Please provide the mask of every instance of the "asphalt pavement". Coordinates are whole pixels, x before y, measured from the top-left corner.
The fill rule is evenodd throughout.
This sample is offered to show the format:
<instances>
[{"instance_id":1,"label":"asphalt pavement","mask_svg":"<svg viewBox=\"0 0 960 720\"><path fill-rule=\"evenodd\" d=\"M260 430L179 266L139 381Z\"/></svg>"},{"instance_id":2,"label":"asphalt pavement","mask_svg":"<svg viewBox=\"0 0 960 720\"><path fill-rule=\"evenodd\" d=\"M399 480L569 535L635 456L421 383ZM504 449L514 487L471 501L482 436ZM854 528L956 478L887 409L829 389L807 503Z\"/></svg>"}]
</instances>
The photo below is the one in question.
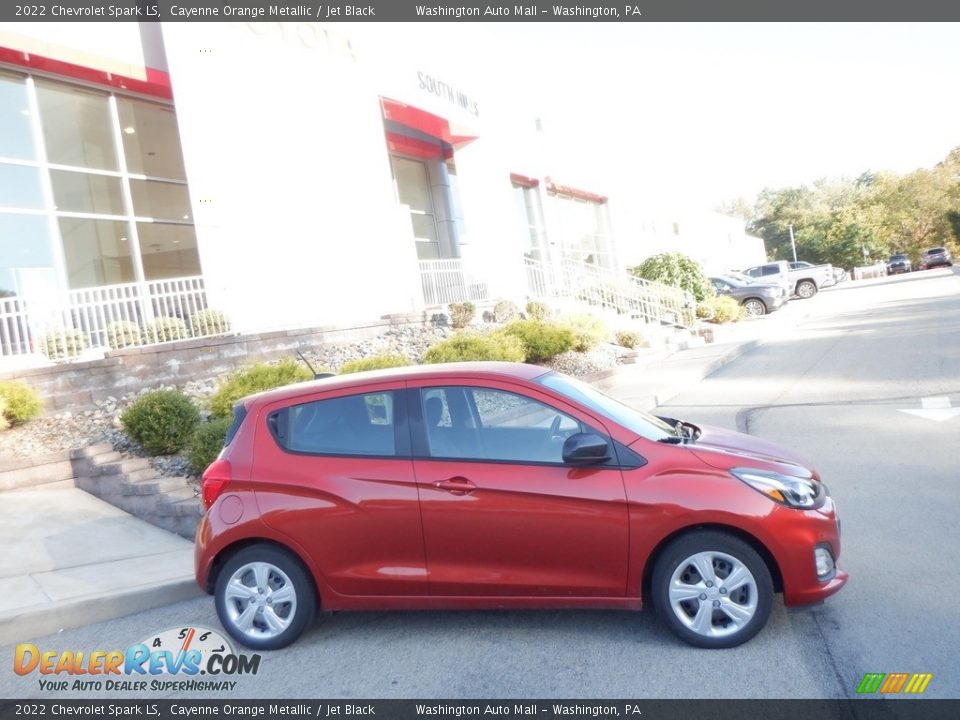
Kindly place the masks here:
<instances>
[{"instance_id":1,"label":"asphalt pavement","mask_svg":"<svg viewBox=\"0 0 960 720\"><path fill-rule=\"evenodd\" d=\"M960 436L960 402L960 273L937 270L838 286L809 301L793 301L787 311L808 316L798 327L789 327L790 314L770 318L770 339L668 401L661 409L672 416L741 430L800 450L820 470L838 504L843 524L842 566L852 574L846 589L813 609L786 610L778 598L766 629L744 646L724 651L699 650L679 643L650 612L586 611L344 613L323 618L291 648L264 654L257 676L236 677L239 686L222 697L430 698L613 697L674 698L851 698L865 672L933 673L926 697L960 697L960 628L955 599L960 593L955 554L960 542L957 489ZM35 640L39 648L86 650L123 648L161 630L195 625L219 629L211 598L200 598ZM55 697L40 689L36 673L26 677L0 672L0 697ZM11 668L14 647L0 647L0 666ZM104 697L96 690L70 692L70 697ZM154 694L119 692L110 697L143 697Z\"/></svg>"}]
</instances>

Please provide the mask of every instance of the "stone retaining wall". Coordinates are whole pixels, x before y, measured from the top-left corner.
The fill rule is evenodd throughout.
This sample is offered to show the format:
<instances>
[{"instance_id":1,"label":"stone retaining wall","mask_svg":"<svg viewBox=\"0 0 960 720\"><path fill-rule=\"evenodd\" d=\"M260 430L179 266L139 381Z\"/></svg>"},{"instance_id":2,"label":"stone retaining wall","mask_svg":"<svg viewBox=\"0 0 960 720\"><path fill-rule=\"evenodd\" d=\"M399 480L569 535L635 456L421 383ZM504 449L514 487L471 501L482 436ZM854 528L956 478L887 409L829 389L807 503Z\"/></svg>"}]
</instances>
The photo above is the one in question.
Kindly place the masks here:
<instances>
[{"instance_id":1,"label":"stone retaining wall","mask_svg":"<svg viewBox=\"0 0 960 720\"><path fill-rule=\"evenodd\" d=\"M142 388L164 385L181 385L189 381L229 372L252 361L295 355L296 351L329 344L357 342L380 335L397 326L422 326L431 322L425 313L388 315L373 322L348 327L329 326L243 335L230 335L172 342L107 352L101 360L55 364L46 367L0 372L0 378L21 380L37 390L44 397L46 414L89 409L98 401Z\"/></svg>"}]
</instances>

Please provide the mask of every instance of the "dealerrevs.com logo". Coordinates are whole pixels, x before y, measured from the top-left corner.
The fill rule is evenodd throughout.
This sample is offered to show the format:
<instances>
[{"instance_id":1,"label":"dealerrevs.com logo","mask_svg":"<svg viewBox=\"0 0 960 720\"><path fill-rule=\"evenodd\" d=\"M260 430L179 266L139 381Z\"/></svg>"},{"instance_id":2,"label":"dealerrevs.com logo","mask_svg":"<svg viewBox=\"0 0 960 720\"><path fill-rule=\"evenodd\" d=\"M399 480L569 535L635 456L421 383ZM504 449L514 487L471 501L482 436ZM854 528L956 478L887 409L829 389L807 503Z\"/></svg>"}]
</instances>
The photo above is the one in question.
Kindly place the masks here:
<instances>
[{"instance_id":1,"label":"dealerrevs.com logo","mask_svg":"<svg viewBox=\"0 0 960 720\"><path fill-rule=\"evenodd\" d=\"M257 674L262 657L258 654L237 654L227 639L214 630L200 627L184 627L166 630L151 636L122 650L57 650L41 649L30 643L16 645L14 656L14 672L22 677L37 673L40 690L46 691L112 691L117 692L168 691L233 691L238 683L232 677Z\"/></svg>"}]
</instances>

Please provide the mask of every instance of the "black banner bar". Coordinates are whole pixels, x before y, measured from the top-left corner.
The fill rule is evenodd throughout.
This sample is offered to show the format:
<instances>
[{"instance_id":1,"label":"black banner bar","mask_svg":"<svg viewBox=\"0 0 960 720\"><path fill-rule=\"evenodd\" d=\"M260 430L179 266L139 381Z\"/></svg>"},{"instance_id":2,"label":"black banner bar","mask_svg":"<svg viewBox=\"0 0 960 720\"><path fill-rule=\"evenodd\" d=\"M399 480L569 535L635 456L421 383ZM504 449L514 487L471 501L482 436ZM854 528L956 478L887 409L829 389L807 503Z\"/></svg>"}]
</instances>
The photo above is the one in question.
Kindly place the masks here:
<instances>
[{"instance_id":1,"label":"black banner bar","mask_svg":"<svg viewBox=\"0 0 960 720\"><path fill-rule=\"evenodd\" d=\"M353 22L375 21L404 22L580 22L745 21L960 21L960 3L941 0L806 0L798 2L778 2L774 0L643 0L610 2L606 0L579 3L562 0L513 3L439 2L416 2L412 0L377 0L350 2L315 2L307 0L69 0L29 2L18 0L4 0L0 5L0 21L60 22L109 21L134 21L195 22L218 21Z\"/></svg>"},{"instance_id":2,"label":"black banner bar","mask_svg":"<svg viewBox=\"0 0 960 720\"><path fill-rule=\"evenodd\" d=\"M199 718L274 718L337 720L364 718L411 720L422 718L496 718L557 720L579 718L632 718L636 720L741 720L748 718L761 720L954 720L960 716L960 700L926 700L918 698L893 700L635 700L529 699L493 700L265 700L54 700L0 700L0 720L19 718L153 718L160 720Z\"/></svg>"}]
</instances>

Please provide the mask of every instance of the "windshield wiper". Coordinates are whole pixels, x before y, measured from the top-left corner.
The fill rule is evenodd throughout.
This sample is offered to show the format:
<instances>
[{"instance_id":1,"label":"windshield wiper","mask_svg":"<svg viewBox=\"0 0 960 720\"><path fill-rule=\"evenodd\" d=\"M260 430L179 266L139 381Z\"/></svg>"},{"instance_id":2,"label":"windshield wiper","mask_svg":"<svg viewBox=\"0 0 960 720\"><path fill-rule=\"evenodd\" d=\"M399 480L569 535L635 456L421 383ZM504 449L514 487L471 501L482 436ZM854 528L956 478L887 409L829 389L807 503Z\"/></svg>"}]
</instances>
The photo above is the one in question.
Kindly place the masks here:
<instances>
[{"instance_id":1,"label":"windshield wiper","mask_svg":"<svg viewBox=\"0 0 960 720\"><path fill-rule=\"evenodd\" d=\"M667 436L658 440L658 442L668 444L682 444L686 442L686 438L681 436Z\"/></svg>"}]
</instances>

